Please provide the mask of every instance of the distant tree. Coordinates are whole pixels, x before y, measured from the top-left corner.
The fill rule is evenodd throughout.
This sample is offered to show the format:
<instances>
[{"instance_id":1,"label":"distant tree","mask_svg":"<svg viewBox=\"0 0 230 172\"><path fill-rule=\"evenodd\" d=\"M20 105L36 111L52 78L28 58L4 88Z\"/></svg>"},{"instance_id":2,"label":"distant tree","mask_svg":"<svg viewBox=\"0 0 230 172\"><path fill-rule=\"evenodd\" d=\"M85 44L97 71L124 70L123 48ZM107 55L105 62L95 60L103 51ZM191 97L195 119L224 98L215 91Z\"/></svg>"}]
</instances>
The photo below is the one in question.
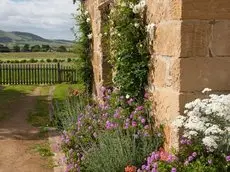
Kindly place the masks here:
<instances>
[{"instance_id":1,"label":"distant tree","mask_svg":"<svg viewBox=\"0 0 230 172\"><path fill-rule=\"evenodd\" d=\"M51 47L48 45L42 45L41 50L42 52L46 52L50 51Z\"/></svg>"},{"instance_id":2,"label":"distant tree","mask_svg":"<svg viewBox=\"0 0 230 172\"><path fill-rule=\"evenodd\" d=\"M20 52L20 47L18 45L14 45L13 47L13 51L16 52Z\"/></svg>"},{"instance_id":3,"label":"distant tree","mask_svg":"<svg viewBox=\"0 0 230 172\"><path fill-rule=\"evenodd\" d=\"M57 52L67 52L67 50L65 46L60 46L59 48L58 46Z\"/></svg>"},{"instance_id":4,"label":"distant tree","mask_svg":"<svg viewBox=\"0 0 230 172\"><path fill-rule=\"evenodd\" d=\"M31 47L31 52L40 52L41 50L41 49L40 45L35 45Z\"/></svg>"},{"instance_id":5,"label":"distant tree","mask_svg":"<svg viewBox=\"0 0 230 172\"><path fill-rule=\"evenodd\" d=\"M4 53L5 52L10 52L10 50L7 46L1 45L0 46L0 52Z\"/></svg>"},{"instance_id":6,"label":"distant tree","mask_svg":"<svg viewBox=\"0 0 230 172\"><path fill-rule=\"evenodd\" d=\"M30 45L29 44L25 44L22 49L22 52L29 52L30 50Z\"/></svg>"}]
</instances>

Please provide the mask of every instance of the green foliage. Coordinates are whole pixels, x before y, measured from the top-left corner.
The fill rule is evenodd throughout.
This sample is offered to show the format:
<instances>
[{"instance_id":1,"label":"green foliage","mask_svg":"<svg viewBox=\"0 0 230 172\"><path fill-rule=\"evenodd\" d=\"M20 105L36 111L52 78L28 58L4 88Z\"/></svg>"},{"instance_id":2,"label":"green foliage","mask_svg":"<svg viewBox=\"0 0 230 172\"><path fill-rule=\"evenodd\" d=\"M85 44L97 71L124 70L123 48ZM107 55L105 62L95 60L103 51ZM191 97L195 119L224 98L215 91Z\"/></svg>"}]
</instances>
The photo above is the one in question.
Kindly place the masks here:
<instances>
[{"instance_id":1,"label":"green foliage","mask_svg":"<svg viewBox=\"0 0 230 172\"><path fill-rule=\"evenodd\" d=\"M50 59L46 59L47 64L48 63L52 62L52 60Z\"/></svg>"},{"instance_id":2,"label":"green foliage","mask_svg":"<svg viewBox=\"0 0 230 172\"><path fill-rule=\"evenodd\" d=\"M61 90L61 94L60 91L54 95L56 100L54 103L55 107L54 118L53 122L56 127L62 130L67 131L75 126L78 118L84 110L86 106L89 102L90 100L89 95L85 94L81 94L77 96L75 96L69 97L63 100L64 95L63 97L64 92L62 91Z\"/></svg>"},{"instance_id":3,"label":"green foliage","mask_svg":"<svg viewBox=\"0 0 230 172\"><path fill-rule=\"evenodd\" d=\"M93 170L99 171L102 166L104 167L103 163L107 161L108 164L105 170L112 169L116 170L124 168L124 166L130 164L139 165L144 157L154 149L155 149L162 145L163 137L157 135L161 132L153 126L153 122L148 111L148 102L141 106L133 98L125 99L116 93L112 93L109 89L103 91L103 95L104 103L97 103L93 101L85 95L74 97L76 101L70 102L70 101L59 107L58 113L59 118L64 130L62 138L63 138L62 148L67 158L67 163L74 166L72 171L76 170L76 166L80 166L83 171L90 171L96 166L98 168ZM108 152L113 149L118 150L121 146L117 145L117 143L124 144L125 152ZM107 153L109 154L101 160L100 157L96 158L96 154L104 155ZM114 157L118 157L123 154L127 154L122 158L114 159ZM107 142L111 136L111 142ZM104 145L103 149L98 145ZM111 161L117 162L116 165ZM122 139L125 143L121 142Z\"/></svg>"},{"instance_id":4,"label":"green foliage","mask_svg":"<svg viewBox=\"0 0 230 172\"><path fill-rule=\"evenodd\" d=\"M41 49L40 45L35 45L31 47L31 51L34 52L40 52L41 50Z\"/></svg>"},{"instance_id":5,"label":"green foliage","mask_svg":"<svg viewBox=\"0 0 230 172\"><path fill-rule=\"evenodd\" d=\"M25 44L22 49L22 52L29 52L30 50L30 45L29 44Z\"/></svg>"},{"instance_id":6,"label":"green foliage","mask_svg":"<svg viewBox=\"0 0 230 172\"><path fill-rule=\"evenodd\" d=\"M6 52L10 52L10 49L6 46L0 44L0 52L5 53Z\"/></svg>"},{"instance_id":7,"label":"green foliage","mask_svg":"<svg viewBox=\"0 0 230 172\"><path fill-rule=\"evenodd\" d=\"M16 45L14 46L13 47L13 51L16 52L20 52L20 46Z\"/></svg>"},{"instance_id":8,"label":"green foliage","mask_svg":"<svg viewBox=\"0 0 230 172\"><path fill-rule=\"evenodd\" d=\"M49 51L51 47L48 45L42 45L41 50L43 52L48 52Z\"/></svg>"},{"instance_id":9,"label":"green foliage","mask_svg":"<svg viewBox=\"0 0 230 172\"><path fill-rule=\"evenodd\" d=\"M65 46L60 46L59 48L58 46L57 52L67 52L67 50Z\"/></svg>"},{"instance_id":10,"label":"green foliage","mask_svg":"<svg viewBox=\"0 0 230 172\"><path fill-rule=\"evenodd\" d=\"M45 143L41 144L36 144L33 149L34 151L40 154L40 156L45 157L50 157L55 155L51 152L51 151L48 143Z\"/></svg>"},{"instance_id":11,"label":"green foliage","mask_svg":"<svg viewBox=\"0 0 230 172\"><path fill-rule=\"evenodd\" d=\"M124 170L127 165L135 165L140 166L142 161L148 153L149 154L152 150L158 149L159 145L157 136L136 138L134 134L130 136L119 130L112 132L107 132L100 135L98 139L98 144L95 144L92 149L88 152L86 156L85 169L84 171L95 172L120 172Z\"/></svg>"},{"instance_id":12,"label":"green foliage","mask_svg":"<svg viewBox=\"0 0 230 172\"><path fill-rule=\"evenodd\" d=\"M85 84L89 93L93 92L92 91L92 89L93 81L92 83L93 77L93 70L91 61L92 51L92 40L88 38L88 35L92 34L90 33L92 32L90 23L86 20L89 19L89 15L85 10L82 4L78 10L78 14L79 13L76 17L76 20L78 28L78 32L76 35L76 39L77 39L76 43L74 47L74 52L78 55L79 59L78 64L78 75ZM80 35L79 33L80 31Z\"/></svg>"},{"instance_id":13,"label":"green foliage","mask_svg":"<svg viewBox=\"0 0 230 172\"><path fill-rule=\"evenodd\" d=\"M111 20L111 62L114 67L116 72L114 80L117 87L120 88L121 93L130 95L136 97L142 98L144 93L144 88L147 83L148 67L149 57L147 41L147 33L145 28L146 24L145 21L145 17L140 14L134 14L132 9L128 6L129 2L136 4L138 0L123 0L115 6L112 11L110 16ZM120 5L124 3L128 5ZM138 24L138 26L135 25Z\"/></svg>"}]
</instances>

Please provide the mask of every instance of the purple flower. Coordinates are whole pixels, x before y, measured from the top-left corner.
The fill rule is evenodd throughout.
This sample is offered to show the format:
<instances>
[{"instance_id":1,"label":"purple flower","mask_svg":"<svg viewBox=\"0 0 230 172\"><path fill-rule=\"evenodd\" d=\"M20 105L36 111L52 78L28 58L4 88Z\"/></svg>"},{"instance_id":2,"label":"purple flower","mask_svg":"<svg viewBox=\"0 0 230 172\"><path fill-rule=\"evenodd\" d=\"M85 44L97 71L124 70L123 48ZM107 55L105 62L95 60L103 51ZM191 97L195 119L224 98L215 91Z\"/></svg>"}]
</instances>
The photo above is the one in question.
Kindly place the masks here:
<instances>
[{"instance_id":1,"label":"purple flower","mask_svg":"<svg viewBox=\"0 0 230 172\"><path fill-rule=\"evenodd\" d=\"M127 102L130 106L134 100L133 98L129 99Z\"/></svg>"},{"instance_id":2,"label":"purple flower","mask_svg":"<svg viewBox=\"0 0 230 172\"><path fill-rule=\"evenodd\" d=\"M159 155L157 152L155 155L155 160L158 160L160 156Z\"/></svg>"},{"instance_id":3,"label":"purple flower","mask_svg":"<svg viewBox=\"0 0 230 172\"><path fill-rule=\"evenodd\" d=\"M158 168L158 164L156 162L153 164L153 168L157 169Z\"/></svg>"},{"instance_id":4,"label":"purple flower","mask_svg":"<svg viewBox=\"0 0 230 172\"><path fill-rule=\"evenodd\" d=\"M197 154L196 152L193 152L192 155L194 158L198 155Z\"/></svg>"},{"instance_id":5,"label":"purple flower","mask_svg":"<svg viewBox=\"0 0 230 172\"><path fill-rule=\"evenodd\" d=\"M183 145L187 143L187 140L183 139L182 140L181 138L180 143Z\"/></svg>"},{"instance_id":6,"label":"purple flower","mask_svg":"<svg viewBox=\"0 0 230 172\"><path fill-rule=\"evenodd\" d=\"M118 111L116 111L114 115L114 118L120 118L120 115Z\"/></svg>"},{"instance_id":7,"label":"purple flower","mask_svg":"<svg viewBox=\"0 0 230 172\"><path fill-rule=\"evenodd\" d=\"M144 107L142 106L138 106L136 109L136 111L140 111L144 109Z\"/></svg>"},{"instance_id":8,"label":"purple flower","mask_svg":"<svg viewBox=\"0 0 230 172\"><path fill-rule=\"evenodd\" d=\"M172 172L176 172L178 170L176 168L172 168L171 171Z\"/></svg>"},{"instance_id":9,"label":"purple flower","mask_svg":"<svg viewBox=\"0 0 230 172\"><path fill-rule=\"evenodd\" d=\"M184 163L184 164L186 167L189 163L190 162L186 160Z\"/></svg>"},{"instance_id":10,"label":"purple flower","mask_svg":"<svg viewBox=\"0 0 230 172\"><path fill-rule=\"evenodd\" d=\"M191 145L192 143L192 141L191 140L187 140L187 145Z\"/></svg>"},{"instance_id":11,"label":"purple flower","mask_svg":"<svg viewBox=\"0 0 230 172\"><path fill-rule=\"evenodd\" d=\"M142 165L142 170L145 170L146 166L147 165Z\"/></svg>"},{"instance_id":12,"label":"purple flower","mask_svg":"<svg viewBox=\"0 0 230 172\"><path fill-rule=\"evenodd\" d=\"M143 125L146 121L146 119L144 118L143 119L142 117L141 122Z\"/></svg>"},{"instance_id":13,"label":"purple flower","mask_svg":"<svg viewBox=\"0 0 230 172\"><path fill-rule=\"evenodd\" d=\"M148 130L146 129L149 129L149 127L150 126L146 125L145 124L144 129Z\"/></svg>"},{"instance_id":14,"label":"purple flower","mask_svg":"<svg viewBox=\"0 0 230 172\"><path fill-rule=\"evenodd\" d=\"M102 115L105 119L106 118L108 117L108 113L106 113Z\"/></svg>"},{"instance_id":15,"label":"purple flower","mask_svg":"<svg viewBox=\"0 0 230 172\"><path fill-rule=\"evenodd\" d=\"M134 117L134 113L132 112L130 115L130 119L132 119Z\"/></svg>"},{"instance_id":16,"label":"purple flower","mask_svg":"<svg viewBox=\"0 0 230 172\"><path fill-rule=\"evenodd\" d=\"M156 168L153 168L151 172L158 172Z\"/></svg>"},{"instance_id":17,"label":"purple flower","mask_svg":"<svg viewBox=\"0 0 230 172\"><path fill-rule=\"evenodd\" d=\"M106 90L106 89L103 85L100 90L103 94Z\"/></svg>"},{"instance_id":18,"label":"purple flower","mask_svg":"<svg viewBox=\"0 0 230 172\"><path fill-rule=\"evenodd\" d=\"M148 93L145 93L144 96L145 99L148 99Z\"/></svg>"},{"instance_id":19,"label":"purple flower","mask_svg":"<svg viewBox=\"0 0 230 172\"><path fill-rule=\"evenodd\" d=\"M189 156L188 159L189 163L190 162L195 158L193 156Z\"/></svg>"},{"instance_id":20,"label":"purple flower","mask_svg":"<svg viewBox=\"0 0 230 172\"><path fill-rule=\"evenodd\" d=\"M228 156L226 156L226 161L229 162L230 162L230 155Z\"/></svg>"},{"instance_id":21,"label":"purple flower","mask_svg":"<svg viewBox=\"0 0 230 172\"><path fill-rule=\"evenodd\" d=\"M209 164L212 164L212 160L210 158L208 161Z\"/></svg>"},{"instance_id":22,"label":"purple flower","mask_svg":"<svg viewBox=\"0 0 230 172\"><path fill-rule=\"evenodd\" d=\"M66 170L66 172L67 172L71 171L74 167L74 165L72 164L68 164Z\"/></svg>"},{"instance_id":23,"label":"purple flower","mask_svg":"<svg viewBox=\"0 0 230 172\"><path fill-rule=\"evenodd\" d=\"M175 158L173 155L169 155L167 159L167 162L171 163L172 162L176 159Z\"/></svg>"},{"instance_id":24,"label":"purple flower","mask_svg":"<svg viewBox=\"0 0 230 172\"><path fill-rule=\"evenodd\" d=\"M150 166L148 164L145 169L145 170L149 171L150 170Z\"/></svg>"},{"instance_id":25,"label":"purple flower","mask_svg":"<svg viewBox=\"0 0 230 172\"><path fill-rule=\"evenodd\" d=\"M110 89L108 89L108 94L111 94L112 92L112 90Z\"/></svg>"}]
</instances>

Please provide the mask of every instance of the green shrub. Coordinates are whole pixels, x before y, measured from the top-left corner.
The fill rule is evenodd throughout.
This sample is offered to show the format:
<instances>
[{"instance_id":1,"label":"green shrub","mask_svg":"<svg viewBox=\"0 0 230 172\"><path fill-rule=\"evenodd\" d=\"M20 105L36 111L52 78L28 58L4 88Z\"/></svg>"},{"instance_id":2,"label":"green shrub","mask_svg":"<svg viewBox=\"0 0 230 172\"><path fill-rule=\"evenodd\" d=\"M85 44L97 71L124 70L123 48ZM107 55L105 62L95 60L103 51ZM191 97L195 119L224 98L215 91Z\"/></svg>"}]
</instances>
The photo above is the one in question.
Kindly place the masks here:
<instances>
[{"instance_id":1,"label":"green shrub","mask_svg":"<svg viewBox=\"0 0 230 172\"><path fill-rule=\"evenodd\" d=\"M71 62L72 60L73 59L69 58L68 57L67 62Z\"/></svg>"},{"instance_id":2,"label":"green shrub","mask_svg":"<svg viewBox=\"0 0 230 172\"><path fill-rule=\"evenodd\" d=\"M32 57L29 61L29 63L36 63L37 61L33 58Z\"/></svg>"},{"instance_id":3,"label":"green shrub","mask_svg":"<svg viewBox=\"0 0 230 172\"><path fill-rule=\"evenodd\" d=\"M59 61L57 59L53 59L53 63L54 61L55 63Z\"/></svg>"},{"instance_id":4,"label":"green shrub","mask_svg":"<svg viewBox=\"0 0 230 172\"><path fill-rule=\"evenodd\" d=\"M47 62L49 63L53 61L50 59L46 59L46 63Z\"/></svg>"},{"instance_id":5,"label":"green shrub","mask_svg":"<svg viewBox=\"0 0 230 172\"><path fill-rule=\"evenodd\" d=\"M20 63L26 63L28 61L24 59L25 60L21 60Z\"/></svg>"}]
</instances>

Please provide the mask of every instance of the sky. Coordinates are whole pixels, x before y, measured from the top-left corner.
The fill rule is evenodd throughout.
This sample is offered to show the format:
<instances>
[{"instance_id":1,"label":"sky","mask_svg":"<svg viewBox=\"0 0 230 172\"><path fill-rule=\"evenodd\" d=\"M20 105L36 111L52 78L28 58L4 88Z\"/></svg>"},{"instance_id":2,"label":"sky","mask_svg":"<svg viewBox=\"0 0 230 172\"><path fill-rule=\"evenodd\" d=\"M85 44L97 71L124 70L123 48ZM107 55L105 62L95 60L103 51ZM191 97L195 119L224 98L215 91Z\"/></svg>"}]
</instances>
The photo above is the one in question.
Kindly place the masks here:
<instances>
[{"instance_id":1,"label":"sky","mask_svg":"<svg viewBox=\"0 0 230 172\"><path fill-rule=\"evenodd\" d=\"M33 33L48 39L63 39L72 40L74 39L74 35L71 29L74 27L74 22L73 15L77 9L76 5L73 5L73 0L0 0L0 30L9 31L17 31L28 32Z\"/></svg>"}]
</instances>

